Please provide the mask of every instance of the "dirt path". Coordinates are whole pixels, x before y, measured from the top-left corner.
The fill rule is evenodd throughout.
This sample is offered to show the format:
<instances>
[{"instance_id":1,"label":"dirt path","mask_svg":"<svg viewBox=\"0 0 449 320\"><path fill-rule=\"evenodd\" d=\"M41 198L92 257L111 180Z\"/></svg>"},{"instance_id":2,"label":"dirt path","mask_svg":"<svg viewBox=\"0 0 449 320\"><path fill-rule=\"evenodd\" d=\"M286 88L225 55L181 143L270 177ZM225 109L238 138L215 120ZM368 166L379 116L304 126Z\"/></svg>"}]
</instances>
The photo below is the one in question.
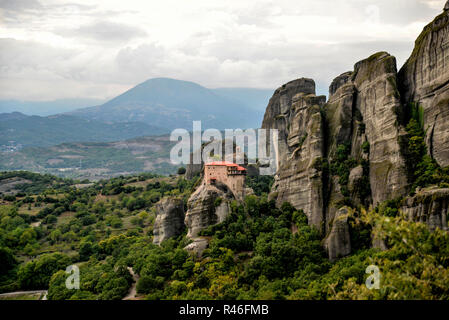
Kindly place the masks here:
<instances>
[{"instance_id":1,"label":"dirt path","mask_svg":"<svg viewBox=\"0 0 449 320\"><path fill-rule=\"evenodd\" d=\"M48 291L46 290L35 290L33 291L19 291L7 293L0 294L0 298L7 298L16 296L27 295L35 295L40 294L39 300L47 300L47 295Z\"/></svg>"},{"instance_id":2,"label":"dirt path","mask_svg":"<svg viewBox=\"0 0 449 320\"><path fill-rule=\"evenodd\" d=\"M139 280L139 276L135 273L131 267L128 267L129 272L130 272L133 277L134 282L133 283L127 296L121 300L136 300L137 298L137 294L136 289L137 281Z\"/></svg>"}]
</instances>

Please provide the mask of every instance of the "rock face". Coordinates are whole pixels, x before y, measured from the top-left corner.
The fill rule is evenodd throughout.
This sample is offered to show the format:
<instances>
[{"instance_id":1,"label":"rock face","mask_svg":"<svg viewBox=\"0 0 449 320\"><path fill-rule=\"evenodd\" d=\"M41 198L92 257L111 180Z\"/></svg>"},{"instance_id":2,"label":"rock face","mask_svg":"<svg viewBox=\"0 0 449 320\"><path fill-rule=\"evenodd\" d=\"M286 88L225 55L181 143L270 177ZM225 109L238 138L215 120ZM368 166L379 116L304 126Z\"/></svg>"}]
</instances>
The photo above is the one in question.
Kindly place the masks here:
<instances>
[{"instance_id":1,"label":"rock face","mask_svg":"<svg viewBox=\"0 0 449 320\"><path fill-rule=\"evenodd\" d=\"M399 142L400 136L404 136L406 132L400 124L399 117L401 109L400 95L397 86L397 80L396 59L385 52L380 52L356 64L352 79L357 91L354 102L356 110L360 113L363 119L365 134L370 147L369 156L369 174L373 203L376 204L391 198L402 196L406 194L408 185L405 165L405 161L402 157Z\"/></svg>"},{"instance_id":2,"label":"rock face","mask_svg":"<svg viewBox=\"0 0 449 320\"><path fill-rule=\"evenodd\" d=\"M418 110L421 115L423 128L426 132L426 140L429 153L440 165L444 167L449 165L449 127L447 124L449 120L449 10L449 1L445 7L445 11L434 19L430 24L426 26L418 38L415 43L415 47L410 57L399 72L400 86L402 98L404 106L410 108L414 105Z\"/></svg>"},{"instance_id":3,"label":"rock face","mask_svg":"<svg viewBox=\"0 0 449 320\"><path fill-rule=\"evenodd\" d=\"M319 228L323 218L323 187L322 174L318 167L323 157L324 147L324 131L321 110L325 103L325 96L315 96L315 84L313 80L303 78L288 83L276 90L268 105L263 121L262 129L279 129L278 154L278 168L272 190L278 205L288 201L297 208L303 209L307 215L311 224Z\"/></svg>"},{"instance_id":4,"label":"rock face","mask_svg":"<svg viewBox=\"0 0 449 320\"><path fill-rule=\"evenodd\" d=\"M407 185L405 163L400 151L399 139L405 132L398 119L401 107L400 97L397 84L396 59L385 52L380 52L355 64L354 71L345 73L336 78L331 84L329 100L324 109L328 128L328 136L327 155L330 161L336 160L336 149L341 145L348 144L350 149L350 157L361 163L365 160L369 162L369 181L371 192L370 199L376 204L392 197L402 196L406 193ZM336 196L331 191L331 198Z\"/></svg>"},{"instance_id":5,"label":"rock face","mask_svg":"<svg viewBox=\"0 0 449 320\"><path fill-rule=\"evenodd\" d=\"M185 228L184 221L184 203L182 199L174 198L163 198L156 206L156 210L157 214L154 225L153 233L154 237L153 239L153 243L158 244L170 238L179 236Z\"/></svg>"},{"instance_id":6,"label":"rock face","mask_svg":"<svg viewBox=\"0 0 449 320\"><path fill-rule=\"evenodd\" d=\"M201 258L203 253L206 248L207 250L208 244L209 244L207 239L201 238L197 238L193 239L193 242L186 246L184 249L190 252L194 253L197 258Z\"/></svg>"},{"instance_id":7,"label":"rock face","mask_svg":"<svg viewBox=\"0 0 449 320\"><path fill-rule=\"evenodd\" d=\"M190 197L187 204L188 208L185 219L185 224L188 228L188 232L187 236L192 239L196 238L200 231L208 227L222 222L226 219L230 212L229 204L229 200L233 198L232 193L226 186L219 183L215 185L207 185L203 183Z\"/></svg>"},{"instance_id":8,"label":"rock face","mask_svg":"<svg viewBox=\"0 0 449 320\"><path fill-rule=\"evenodd\" d=\"M408 186L405 164L400 148L399 141L406 133L399 120L401 107L400 95L397 86L396 59L384 51L356 63L353 72L346 72L335 79L329 88L330 94L328 103L324 97L316 97L314 80L302 78L288 83L277 90L270 101L265 114L262 129L279 129L278 155L278 170L276 174L271 196L276 198L278 206L287 201L307 214L310 223L326 233L333 227L328 223L334 220L336 213L348 195L346 191L349 187L355 203L376 204L388 199L406 195ZM355 163L354 168L348 168L349 183L333 172L329 177L323 166L339 161L338 149L343 145L349 150L347 157L353 159ZM368 185L365 189L370 190L357 199L357 193L363 184Z\"/></svg>"},{"instance_id":9,"label":"rock face","mask_svg":"<svg viewBox=\"0 0 449 320\"><path fill-rule=\"evenodd\" d=\"M337 259L348 255L351 253L351 249L350 234L348 220L350 209L346 207L343 207L338 210L335 216L331 231L325 240L324 246L328 253L329 259L332 261L338 260Z\"/></svg>"},{"instance_id":10,"label":"rock face","mask_svg":"<svg viewBox=\"0 0 449 320\"><path fill-rule=\"evenodd\" d=\"M438 228L442 230L449 230L448 225L449 201L449 189L429 189L417 192L416 196L404 198L402 210L410 220L422 222L427 224L432 231Z\"/></svg>"}]
</instances>

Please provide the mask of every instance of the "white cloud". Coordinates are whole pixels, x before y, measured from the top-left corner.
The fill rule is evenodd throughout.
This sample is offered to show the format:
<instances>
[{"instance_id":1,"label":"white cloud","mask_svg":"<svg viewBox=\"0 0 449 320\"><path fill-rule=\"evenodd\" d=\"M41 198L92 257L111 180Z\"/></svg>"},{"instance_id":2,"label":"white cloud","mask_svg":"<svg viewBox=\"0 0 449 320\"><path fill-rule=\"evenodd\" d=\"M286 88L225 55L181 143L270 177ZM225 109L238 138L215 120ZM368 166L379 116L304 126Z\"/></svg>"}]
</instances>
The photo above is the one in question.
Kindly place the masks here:
<instances>
[{"instance_id":1,"label":"white cloud","mask_svg":"<svg viewBox=\"0 0 449 320\"><path fill-rule=\"evenodd\" d=\"M94 41L93 45L104 42L109 43L127 43L130 39L139 38L144 38L147 34L143 29L125 24L107 21L94 21L96 22L81 26L75 29L63 28L54 30L55 34L65 37L72 37L82 41L83 40L90 39Z\"/></svg>"},{"instance_id":2,"label":"white cloud","mask_svg":"<svg viewBox=\"0 0 449 320\"><path fill-rule=\"evenodd\" d=\"M387 51L396 56L400 66L410 54L414 41L426 23L441 11L446 0L335 0L331 1L319 0L198 0L194 1L172 0L159 1L119 0L0 0L0 98L44 100L69 97L96 98L112 97L148 78L162 76L194 81L208 87L233 87L240 86L274 88L297 77L313 77L323 92L333 78L345 71L352 69L354 63L378 51Z\"/></svg>"}]
</instances>

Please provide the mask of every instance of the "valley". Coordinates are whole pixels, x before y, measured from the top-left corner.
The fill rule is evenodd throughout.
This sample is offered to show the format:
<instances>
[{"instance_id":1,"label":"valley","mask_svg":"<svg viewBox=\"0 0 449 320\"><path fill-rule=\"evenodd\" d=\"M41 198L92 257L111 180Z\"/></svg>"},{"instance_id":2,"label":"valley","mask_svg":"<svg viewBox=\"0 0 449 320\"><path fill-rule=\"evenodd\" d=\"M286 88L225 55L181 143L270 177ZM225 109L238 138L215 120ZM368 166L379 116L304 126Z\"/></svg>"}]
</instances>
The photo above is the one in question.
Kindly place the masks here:
<instances>
[{"instance_id":1,"label":"valley","mask_svg":"<svg viewBox=\"0 0 449 320\"><path fill-rule=\"evenodd\" d=\"M68 143L47 147L29 147L13 153L2 153L0 159L0 171L25 170L43 173L47 173L70 178L96 180L122 175L128 175L148 171L166 175L176 173L177 167L170 163L170 150L175 143L169 141L169 136L144 137L123 141L96 143Z\"/></svg>"}]
</instances>

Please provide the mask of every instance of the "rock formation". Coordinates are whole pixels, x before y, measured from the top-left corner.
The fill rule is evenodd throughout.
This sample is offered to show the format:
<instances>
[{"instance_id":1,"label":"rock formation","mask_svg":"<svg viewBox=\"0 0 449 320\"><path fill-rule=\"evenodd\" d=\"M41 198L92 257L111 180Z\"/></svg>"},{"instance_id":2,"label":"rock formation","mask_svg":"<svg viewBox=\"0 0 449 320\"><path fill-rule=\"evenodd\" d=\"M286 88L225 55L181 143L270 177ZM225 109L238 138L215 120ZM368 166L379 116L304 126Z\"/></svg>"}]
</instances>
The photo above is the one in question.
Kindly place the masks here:
<instances>
[{"instance_id":1,"label":"rock formation","mask_svg":"<svg viewBox=\"0 0 449 320\"><path fill-rule=\"evenodd\" d=\"M399 73L400 87L404 107L409 108L414 107L418 109L424 130L426 131L426 140L430 155L442 166L444 167L449 165L449 127L447 124L449 120L449 10L449 3L446 3L445 11L434 19L430 24L426 26L418 38L415 43L415 47L410 57L401 69Z\"/></svg>"},{"instance_id":2,"label":"rock formation","mask_svg":"<svg viewBox=\"0 0 449 320\"><path fill-rule=\"evenodd\" d=\"M449 189L428 188L430 189L420 190L414 196L404 198L403 203L402 210L410 220L422 222L427 224L432 231L438 228L442 230L449 230L448 225L449 203Z\"/></svg>"},{"instance_id":3,"label":"rock formation","mask_svg":"<svg viewBox=\"0 0 449 320\"><path fill-rule=\"evenodd\" d=\"M365 134L370 147L369 156L369 165L370 169L369 176L373 203L377 204L388 199L405 195L407 191L407 179L405 162L401 154L399 143L400 136L407 134L399 122L400 108L401 110L400 96L397 85L396 59L385 52L381 52L357 63L353 76L353 82L357 90L355 100L355 108L362 114Z\"/></svg>"},{"instance_id":4,"label":"rock formation","mask_svg":"<svg viewBox=\"0 0 449 320\"><path fill-rule=\"evenodd\" d=\"M338 210L335 216L333 224L329 234L326 238L324 244L326 250L327 250L329 258L332 262L340 258L348 255L351 253L351 249L350 234L348 220L350 209L346 207L343 207Z\"/></svg>"},{"instance_id":5,"label":"rock formation","mask_svg":"<svg viewBox=\"0 0 449 320\"><path fill-rule=\"evenodd\" d=\"M329 99L315 96L314 80L302 78L289 82L276 90L267 107L262 128L280 130L277 153L278 168L270 197L276 199L277 206L286 201L307 214L310 225L314 225L324 234L329 234L324 243L331 259L347 254L350 249L347 221L342 210L347 205L376 205L386 200L403 197L409 193L412 182L407 170L407 151L404 143L408 138L405 128L412 115L418 114L425 132L429 153L443 168L449 164L449 58L449 1L440 15L425 28L417 40L412 54L398 74L395 58L385 52L379 52L355 64L354 71L346 72L335 78L329 88ZM446 189L435 189L406 198L403 209L410 218L428 223L430 228L447 228L447 206L449 195Z\"/></svg>"},{"instance_id":6,"label":"rock formation","mask_svg":"<svg viewBox=\"0 0 449 320\"><path fill-rule=\"evenodd\" d=\"M298 209L303 209L309 218L309 222L319 228L323 218L323 188L321 171L317 167L323 157L324 145L323 121L320 109L325 105L325 96L315 96L315 84L313 80L303 78L288 83L276 90L268 105L263 121L262 129L279 129L278 154L278 170L275 176L275 182L272 189L278 205L284 202L289 202Z\"/></svg>"},{"instance_id":7,"label":"rock formation","mask_svg":"<svg viewBox=\"0 0 449 320\"><path fill-rule=\"evenodd\" d=\"M158 244L170 238L179 236L185 228L184 221L184 203L182 199L174 198L163 198L160 202L156 204L156 218L154 224L153 233L154 237L153 239L153 243Z\"/></svg>"},{"instance_id":8,"label":"rock formation","mask_svg":"<svg viewBox=\"0 0 449 320\"><path fill-rule=\"evenodd\" d=\"M185 219L185 224L188 228L188 232L187 236L192 239L196 238L201 230L224 221L230 212L229 204L229 200L234 198L231 191L224 185L219 183L215 185L207 185L203 183L190 197L187 204L188 208Z\"/></svg>"},{"instance_id":9,"label":"rock formation","mask_svg":"<svg viewBox=\"0 0 449 320\"><path fill-rule=\"evenodd\" d=\"M210 226L218 224L224 221L230 213L230 200L234 200L234 196L227 186L219 182L214 185L205 184L203 179L202 183L199 187L190 197L187 204L188 208L185 218L185 224L188 229L187 237L193 240L192 243L185 247L186 250L194 253L197 257L201 257L202 253L208 246L208 239L203 237L199 236L200 231L205 229Z\"/></svg>"},{"instance_id":10,"label":"rock formation","mask_svg":"<svg viewBox=\"0 0 449 320\"><path fill-rule=\"evenodd\" d=\"M448 229L449 189L428 188L408 197L413 181L409 181L406 158L407 151L403 144L408 138L405 127L412 115L418 116L425 132L429 154L442 166L449 166L449 0L442 13L426 27L416 41L412 55L398 73L395 58L385 52L379 52L355 64L353 71L346 72L335 78L329 88L329 99L315 94L315 84L312 79L302 78L287 83L276 90L267 107L261 128L278 130L277 170L270 198L275 199L278 206L289 201L295 208L304 210L310 224L318 228L325 235L324 244L331 260L348 255L351 251L349 219L351 207L362 205L369 207L390 199L403 198L402 211L411 219L427 223L430 229ZM229 201L235 198L225 185L207 185L203 183L190 197L185 222L188 228L188 237L195 241L186 248L200 255L207 246L207 239L199 237L199 232L209 226L222 222L230 213ZM203 165L188 166L186 177L190 178L202 171ZM384 248L386 244L378 239L372 239L375 247Z\"/></svg>"},{"instance_id":11,"label":"rock formation","mask_svg":"<svg viewBox=\"0 0 449 320\"><path fill-rule=\"evenodd\" d=\"M328 150L328 157L330 161L336 159L336 150L339 145L349 142L350 156L358 162L369 160L369 180L371 192L370 198L375 205L391 197L406 195L407 184L405 162L401 155L399 143L400 136L405 134L404 128L399 124L398 115L401 108L400 97L397 87L396 59L383 51L355 64L354 72L347 72L336 78L330 86L330 95L329 100L325 107L326 120L329 129ZM363 149L364 144L369 147L369 151Z\"/></svg>"},{"instance_id":12,"label":"rock formation","mask_svg":"<svg viewBox=\"0 0 449 320\"><path fill-rule=\"evenodd\" d=\"M204 251L208 246L209 244L207 239L205 238L194 238L192 243L191 243L184 248L186 250L194 254L197 258L201 258Z\"/></svg>"},{"instance_id":13,"label":"rock formation","mask_svg":"<svg viewBox=\"0 0 449 320\"><path fill-rule=\"evenodd\" d=\"M267 108L262 127L266 129L279 129L278 159L279 165L272 196L276 197L278 205L286 201L307 214L309 223L327 232L331 226L326 223L331 221L347 195L341 190L349 187L339 183L341 177L327 177L322 167L324 159L328 159L330 163L337 159L337 149L342 145L347 145L349 155L359 166L357 171L352 171L351 182L352 194L356 193L356 188L364 177L363 160L367 161L365 184L370 184L370 194L364 196L370 198L375 205L392 197L404 196L407 191L407 182L405 162L401 155L399 141L401 135L405 135L405 131L398 121L401 107L400 96L396 85L397 81L396 59L383 51L355 64L354 72L346 72L335 79L331 84L329 102L325 103L325 97L316 97L314 80L303 78L290 82L276 90ZM365 150L364 145L369 147L369 152Z\"/></svg>"}]
</instances>

